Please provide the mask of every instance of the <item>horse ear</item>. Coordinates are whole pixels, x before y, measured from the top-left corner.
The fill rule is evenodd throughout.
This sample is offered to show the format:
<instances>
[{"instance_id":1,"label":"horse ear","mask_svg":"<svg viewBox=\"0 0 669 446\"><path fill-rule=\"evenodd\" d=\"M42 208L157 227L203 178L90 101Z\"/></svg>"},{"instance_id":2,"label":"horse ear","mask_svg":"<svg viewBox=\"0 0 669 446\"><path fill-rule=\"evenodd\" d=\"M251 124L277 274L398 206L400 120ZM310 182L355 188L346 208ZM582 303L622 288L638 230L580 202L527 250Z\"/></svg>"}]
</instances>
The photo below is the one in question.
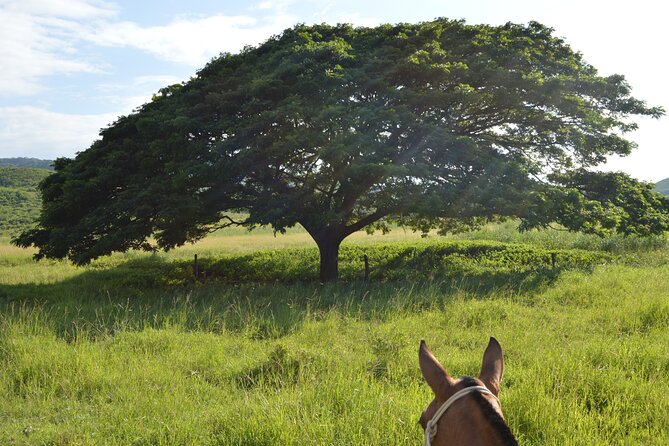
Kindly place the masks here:
<instances>
[{"instance_id":1,"label":"horse ear","mask_svg":"<svg viewBox=\"0 0 669 446\"><path fill-rule=\"evenodd\" d=\"M483 356L483 361L479 378L495 396L499 395L501 381L503 374L503 358L502 349L497 340L493 337L491 337Z\"/></svg>"},{"instance_id":2,"label":"horse ear","mask_svg":"<svg viewBox=\"0 0 669 446\"><path fill-rule=\"evenodd\" d=\"M432 389L436 396L447 386L450 385L450 377L443 367L428 348L424 340L421 340L419 351L419 363L424 379Z\"/></svg>"}]
</instances>

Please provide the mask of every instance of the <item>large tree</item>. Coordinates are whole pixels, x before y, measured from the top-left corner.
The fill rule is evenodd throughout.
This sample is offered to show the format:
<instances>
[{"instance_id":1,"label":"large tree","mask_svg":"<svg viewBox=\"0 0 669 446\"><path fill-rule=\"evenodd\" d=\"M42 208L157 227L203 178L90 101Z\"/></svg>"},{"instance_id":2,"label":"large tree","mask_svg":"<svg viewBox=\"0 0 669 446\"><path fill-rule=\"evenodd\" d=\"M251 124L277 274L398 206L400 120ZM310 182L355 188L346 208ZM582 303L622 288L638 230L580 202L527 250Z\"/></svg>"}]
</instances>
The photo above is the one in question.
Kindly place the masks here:
<instances>
[{"instance_id":1,"label":"large tree","mask_svg":"<svg viewBox=\"0 0 669 446\"><path fill-rule=\"evenodd\" d=\"M296 26L256 47L213 59L188 82L163 89L150 102L101 131L101 138L74 159L58 159L55 172L41 184L44 204L38 227L16 238L17 245L39 247L37 257L68 258L79 264L112 252L130 249L168 249L199 238L214 228L232 224L271 225L277 232L300 223L321 249L320 279L336 280L339 245L348 235L364 228L383 227L394 218L423 231L433 227L450 230L501 217L520 216L526 227L545 226L555 222L574 230L650 233L666 230L668 204L649 192L647 186L619 173L607 176L587 172L611 154L627 155L635 146L622 135L637 127L628 119L636 115L661 116L664 112L632 97L629 85L621 75L603 77L577 53L542 24L492 26L440 19L430 22L362 28L340 25ZM611 216L625 211L629 200L610 201L601 183L622 185L651 197L638 212L654 214L657 225L645 225ZM567 206L571 199L582 206Z\"/></svg>"}]
</instances>

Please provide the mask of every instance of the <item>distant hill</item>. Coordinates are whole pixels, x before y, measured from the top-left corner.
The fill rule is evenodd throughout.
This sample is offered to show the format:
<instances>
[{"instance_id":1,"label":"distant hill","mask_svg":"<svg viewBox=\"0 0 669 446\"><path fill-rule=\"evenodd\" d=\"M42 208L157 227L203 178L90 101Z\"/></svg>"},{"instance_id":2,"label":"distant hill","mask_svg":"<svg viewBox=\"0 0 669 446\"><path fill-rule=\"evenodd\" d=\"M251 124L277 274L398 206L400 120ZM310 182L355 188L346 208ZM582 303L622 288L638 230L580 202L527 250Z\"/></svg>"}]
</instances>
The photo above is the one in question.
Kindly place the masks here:
<instances>
[{"instance_id":1,"label":"distant hill","mask_svg":"<svg viewBox=\"0 0 669 446\"><path fill-rule=\"evenodd\" d=\"M656 183L655 188L657 191L665 195L669 196L669 178L660 181Z\"/></svg>"},{"instance_id":2,"label":"distant hill","mask_svg":"<svg viewBox=\"0 0 669 446\"><path fill-rule=\"evenodd\" d=\"M0 158L0 167L18 167L39 168L53 170L52 166L53 160L47 160L32 158L19 157L17 158Z\"/></svg>"},{"instance_id":3,"label":"distant hill","mask_svg":"<svg viewBox=\"0 0 669 446\"><path fill-rule=\"evenodd\" d=\"M41 201L37 188L38 183L44 178L51 174L50 170L39 168L0 167L0 234L7 234L14 235L31 226L40 213Z\"/></svg>"}]
</instances>

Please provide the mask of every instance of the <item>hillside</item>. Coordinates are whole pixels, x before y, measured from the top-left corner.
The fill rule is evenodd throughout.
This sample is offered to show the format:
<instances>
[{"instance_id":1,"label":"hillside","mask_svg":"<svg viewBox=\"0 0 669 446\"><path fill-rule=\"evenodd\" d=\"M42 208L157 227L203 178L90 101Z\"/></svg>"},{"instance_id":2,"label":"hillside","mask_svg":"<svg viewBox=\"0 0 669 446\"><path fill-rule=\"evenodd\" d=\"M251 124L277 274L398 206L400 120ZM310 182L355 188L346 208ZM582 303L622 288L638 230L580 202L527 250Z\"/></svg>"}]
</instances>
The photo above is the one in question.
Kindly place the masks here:
<instances>
[{"instance_id":1,"label":"hillside","mask_svg":"<svg viewBox=\"0 0 669 446\"><path fill-rule=\"evenodd\" d=\"M19 157L17 158L0 158L0 167L13 167L32 168L36 168L53 170L52 166L53 160L46 160L34 158Z\"/></svg>"},{"instance_id":2,"label":"hillside","mask_svg":"<svg viewBox=\"0 0 669 446\"><path fill-rule=\"evenodd\" d=\"M0 167L0 234L14 234L31 225L38 216L41 204L37 188L38 183L44 178L51 173L48 169L34 168Z\"/></svg>"},{"instance_id":3,"label":"hillside","mask_svg":"<svg viewBox=\"0 0 669 446\"><path fill-rule=\"evenodd\" d=\"M665 195L669 196L669 178L667 178L658 182L657 182L655 187L657 191Z\"/></svg>"}]
</instances>

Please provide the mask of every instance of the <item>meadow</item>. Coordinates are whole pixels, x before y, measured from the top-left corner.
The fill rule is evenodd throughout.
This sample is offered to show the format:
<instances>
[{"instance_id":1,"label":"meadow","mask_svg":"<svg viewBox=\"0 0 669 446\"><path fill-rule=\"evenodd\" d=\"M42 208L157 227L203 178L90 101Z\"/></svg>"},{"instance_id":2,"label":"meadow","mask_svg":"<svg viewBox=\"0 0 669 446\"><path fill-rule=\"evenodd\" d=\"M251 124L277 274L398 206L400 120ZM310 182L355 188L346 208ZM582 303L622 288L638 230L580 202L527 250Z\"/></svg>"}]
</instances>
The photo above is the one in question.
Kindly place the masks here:
<instances>
[{"instance_id":1,"label":"meadow","mask_svg":"<svg viewBox=\"0 0 669 446\"><path fill-rule=\"evenodd\" d=\"M0 238L0 445L369 445L420 445L423 437L417 418L432 397L416 362L419 342L423 338L452 375L477 375L488 338L495 335L504 349L506 367L500 399L509 425L523 445L669 445L669 249L666 238L641 239L618 237L604 239L555 231L515 232L513 222L458 236L425 238L399 228L386 235L355 234L342 246L341 283L323 285L316 282L316 250L305 233L297 229L275 237L269 229L220 231L196 244L161 254L130 253L114 255L79 268L62 261L32 262L30 252L10 246L7 238ZM370 281L362 281L362 255L368 255L371 265ZM192 277L193 254L198 254L203 277Z\"/></svg>"}]
</instances>

